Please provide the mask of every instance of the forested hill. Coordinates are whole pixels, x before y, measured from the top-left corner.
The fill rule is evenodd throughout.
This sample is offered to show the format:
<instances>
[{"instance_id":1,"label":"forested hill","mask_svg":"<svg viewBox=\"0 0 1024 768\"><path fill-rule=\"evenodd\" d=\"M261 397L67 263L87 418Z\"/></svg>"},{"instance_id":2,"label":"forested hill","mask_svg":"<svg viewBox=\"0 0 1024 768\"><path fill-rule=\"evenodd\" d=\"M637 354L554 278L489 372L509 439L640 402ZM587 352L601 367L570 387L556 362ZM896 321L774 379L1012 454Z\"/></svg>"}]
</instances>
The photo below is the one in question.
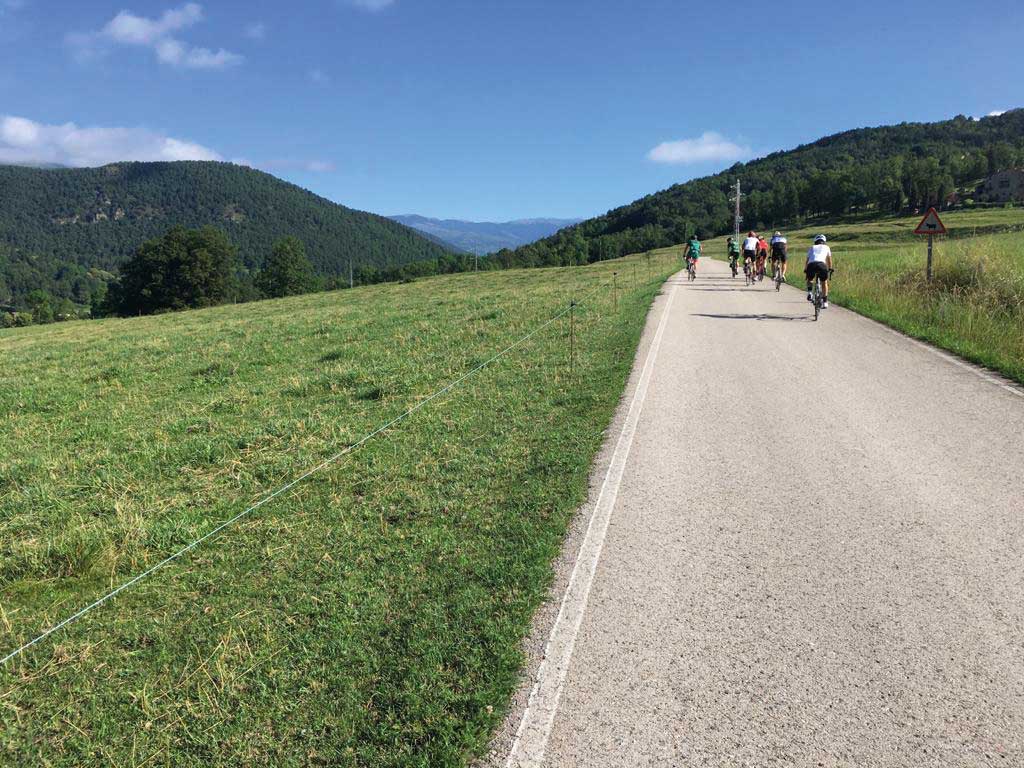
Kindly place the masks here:
<instances>
[{"instance_id":1,"label":"forested hill","mask_svg":"<svg viewBox=\"0 0 1024 768\"><path fill-rule=\"evenodd\" d=\"M384 267L444 257L448 249L387 218L346 208L263 172L234 164L214 162L172 162L168 163L122 163L98 168L52 169L0 166L0 305L17 302L37 287L85 305L139 245L177 225L196 227L212 224L224 230L238 248L241 261L249 270L260 267L277 239L290 235L301 239L316 270L323 276L347 274L350 255L356 267Z\"/></svg>"},{"instance_id":2,"label":"forested hill","mask_svg":"<svg viewBox=\"0 0 1024 768\"><path fill-rule=\"evenodd\" d=\"M944 203L959 189L962 194L958 204L971 204L969 197L975 185L992 172L1024 165L1024 109L978 120L959 116L946 122L907 124L847 131L789 151L778 152L714 175L679 184L564 230L551 237L512 251L503 251L495 257L502 265L569 264L604 259L679 243L696 231L703 237L725 234L733 228L732 188L737 179L742 179L744 226L759 229L801 225L813 220L832 218L856 212L887 214Z\"/></svg>"}]
</instances>

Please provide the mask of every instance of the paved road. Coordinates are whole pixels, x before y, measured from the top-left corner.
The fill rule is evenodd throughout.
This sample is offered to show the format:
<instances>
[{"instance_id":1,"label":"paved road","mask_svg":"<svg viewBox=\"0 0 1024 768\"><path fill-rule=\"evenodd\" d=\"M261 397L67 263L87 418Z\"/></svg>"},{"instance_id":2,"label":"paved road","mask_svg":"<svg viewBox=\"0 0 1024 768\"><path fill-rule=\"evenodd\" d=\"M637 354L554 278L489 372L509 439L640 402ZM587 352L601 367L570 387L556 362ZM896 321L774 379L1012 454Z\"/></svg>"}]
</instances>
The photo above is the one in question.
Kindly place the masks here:
<instances>
[{"instance_id":1,"label":"paved road","mask_svg":"<svg viewBox=\"0 0 1024 768\"><path fill-rule=\"evenodd\" d=\"M592 580L585 563L576 573L509 766L1024 766L1024 396L846 310L832 308L815 324L800 291L746 288L719 263L702 262L701 277L692 285L677 277L657 305L645 343L654 355L632 405L634 433L620 439L606 485L607 528L592 523L579 556L594 556Z\"/></svg>"}]
</instances>

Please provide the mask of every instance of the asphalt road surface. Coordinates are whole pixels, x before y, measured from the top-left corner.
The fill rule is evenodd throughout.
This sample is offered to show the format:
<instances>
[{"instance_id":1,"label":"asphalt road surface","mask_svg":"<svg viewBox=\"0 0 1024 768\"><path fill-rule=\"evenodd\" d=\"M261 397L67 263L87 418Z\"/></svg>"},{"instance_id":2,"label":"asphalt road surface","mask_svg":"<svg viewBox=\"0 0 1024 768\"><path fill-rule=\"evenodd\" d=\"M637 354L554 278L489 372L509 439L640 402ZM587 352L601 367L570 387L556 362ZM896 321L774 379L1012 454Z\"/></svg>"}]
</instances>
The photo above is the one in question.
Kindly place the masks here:
<instances>
[{"instance_id":1,"label":"asphalt road surface","mask_svg":"<svg viewBox=\"0 0 1024 768\"><path fill-rule=\"evenodd\" d=\"M492 763L516 766L1024 766L1024 392L845 310L830 307L816 324L802 292L730 278L725 264L703 260L697 282L674 277L655 306L631 383L595 487L603 496L588 514L550 608L537 655L505 734L496 739Z\"/></svg>"}]
</instances>

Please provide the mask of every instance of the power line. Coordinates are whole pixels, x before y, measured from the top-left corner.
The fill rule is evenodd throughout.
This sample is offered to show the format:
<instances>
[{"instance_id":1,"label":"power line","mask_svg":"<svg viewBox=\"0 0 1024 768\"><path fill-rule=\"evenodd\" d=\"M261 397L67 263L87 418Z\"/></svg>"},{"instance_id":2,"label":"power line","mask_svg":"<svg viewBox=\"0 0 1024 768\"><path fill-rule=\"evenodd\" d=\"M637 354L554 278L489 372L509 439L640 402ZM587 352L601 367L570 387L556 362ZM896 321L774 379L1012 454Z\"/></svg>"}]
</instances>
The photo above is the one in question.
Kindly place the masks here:
<instances>
[{"instance_id":1,"label":"power line","mask_svg":"<svg viewBox=\"0 0 1024 768\"><path fill-rule=\"evenodd\" d=\"M743 194L741 191L741 183L740 179L737 179L735 189L734 197L729 199L735 202L734 221L734 233L737 238L740 232L740 226L743 220L741 213L741 201Z\"/></svg>"}]
</instances>

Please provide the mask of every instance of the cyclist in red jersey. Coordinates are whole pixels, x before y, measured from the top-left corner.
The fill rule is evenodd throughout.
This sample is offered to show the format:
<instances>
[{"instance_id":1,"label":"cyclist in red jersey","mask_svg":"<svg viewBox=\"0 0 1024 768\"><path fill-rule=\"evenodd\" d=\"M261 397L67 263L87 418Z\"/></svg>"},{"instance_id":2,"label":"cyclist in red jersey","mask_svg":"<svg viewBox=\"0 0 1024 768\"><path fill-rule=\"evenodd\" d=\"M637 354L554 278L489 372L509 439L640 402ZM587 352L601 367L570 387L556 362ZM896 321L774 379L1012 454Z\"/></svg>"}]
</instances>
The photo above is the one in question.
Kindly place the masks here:
<instances>
[{"instance_id":1,"label":"cyclist in red jersey","mask_svg":"<svg viewBox=\"0 0 1024 768\"><path fill-rule=\"evenodd\" d=\"M767 261L769 249L768 243L763 236L759 236L757 242L757 275L762 281L765 273L765 266Z\"/></svg>"}]
</instances>

